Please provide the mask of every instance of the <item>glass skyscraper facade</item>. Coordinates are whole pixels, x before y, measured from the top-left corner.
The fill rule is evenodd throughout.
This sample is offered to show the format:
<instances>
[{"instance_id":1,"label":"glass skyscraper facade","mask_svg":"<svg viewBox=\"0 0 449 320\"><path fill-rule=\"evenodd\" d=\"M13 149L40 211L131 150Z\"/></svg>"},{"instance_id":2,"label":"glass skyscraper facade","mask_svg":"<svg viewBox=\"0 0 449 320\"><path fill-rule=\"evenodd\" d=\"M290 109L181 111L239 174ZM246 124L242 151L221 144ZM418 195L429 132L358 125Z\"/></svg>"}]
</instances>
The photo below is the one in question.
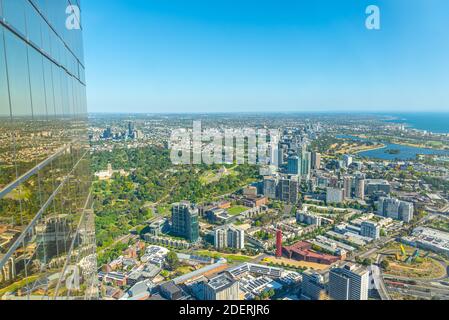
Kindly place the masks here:
<instances>
[{"instance_id":1,"label":"glass skyscraper facade","mask_svg":"<svg viewBox=\"0 0 449 320\"><path fill-rule=\"evenodd\" d=\"M96 280L96 256L94 218L90 193L91 172L88 156L87 115L82 38L82 25L79 20L80 0L0 0L0 299L28 299L32 300L65 299L96 299L98 295Z\"/></svg>"}]
</instances>

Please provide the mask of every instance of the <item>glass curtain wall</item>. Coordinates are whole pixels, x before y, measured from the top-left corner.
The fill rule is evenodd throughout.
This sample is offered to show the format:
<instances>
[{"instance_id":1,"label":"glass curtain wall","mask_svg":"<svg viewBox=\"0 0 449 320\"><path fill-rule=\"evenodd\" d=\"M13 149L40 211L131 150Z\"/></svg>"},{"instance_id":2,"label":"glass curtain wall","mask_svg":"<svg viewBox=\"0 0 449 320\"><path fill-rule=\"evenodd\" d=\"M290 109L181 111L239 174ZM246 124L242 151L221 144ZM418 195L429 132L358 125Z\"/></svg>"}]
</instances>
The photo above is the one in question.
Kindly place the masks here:
<instances>
[{"instance_id":1,"label":"glass curtain wall","mask_svg":"<svg viewBox=\"0 0 449 320\"><path fill-rule=\"evenodd\" d=\"M80 0L0 0L0 299L97 299L95 239L94 221L90 196L90 184L91 176L88 155L87 126L87 115L82 37Z\"/></svg>"}]
</instances>

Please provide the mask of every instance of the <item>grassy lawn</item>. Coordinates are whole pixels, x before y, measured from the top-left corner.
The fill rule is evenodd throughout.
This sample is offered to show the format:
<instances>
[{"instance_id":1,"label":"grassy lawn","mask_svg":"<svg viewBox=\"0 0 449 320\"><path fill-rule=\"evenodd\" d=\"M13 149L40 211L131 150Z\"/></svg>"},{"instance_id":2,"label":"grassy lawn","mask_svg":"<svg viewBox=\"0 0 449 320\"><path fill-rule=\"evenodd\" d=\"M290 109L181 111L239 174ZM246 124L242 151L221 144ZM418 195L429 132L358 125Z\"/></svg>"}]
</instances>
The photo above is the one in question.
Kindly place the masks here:
<instances>
[{"instance_id":1,"label":"grassy lawn","mask_svg":"<svg viewBox=\"0 0 449 320\"><path fill-rule=\"evenodd\" d=\"M177 268L175 272L177 274L183 274L181 275L187 274L191 272L195 271L195 268L191 266L181 266Z\"/></svg>"},{"instance_id":2,"label":"grassy lawn","mask_svg":"<svg viewBox=\"0 0 449 320\"><path fill-rule=\"evenodd\" d=\"M210 170L202 174L199 178L200 183L203 185L207 185L213 182L215 177L215 175L213 171Z\"/></svg>"},{"instance_id":3,"label":"grassy lawn","mask_svg":"<svg viewBox=\"0 0 449 320\"><path fill-rule=\"evenodd\" d=\"M282 267L286 266L296 268L301 268L317 270L325 270L330 268L330 266L328 265L309 262L292 260L284 258L281 258L269 257L262 260L262 263L267 264L272 264L277 266Z\"/></svg>"},{"instance_id":4,"label":"grassy lawn","mask_svg":"<svg viewBox=\"0 0 449 320\"><path fill-rule=\"evenodd\" d=\"M426 144L431 147L436 148L440 148L444 146L444 144L442 142L438 141L428 141Z\"/></svg>"},{"instance_id":5,"label":"grassy lawn","mask_svg":"<svg viewBox=\"0 0 449 320\"><path fill-rule=\"evenodd\" d=\"M425 278L429 279L442 277L445 273L445 268L441 264L434 260L430 258L426 258L422 259L422 262L415 262L408 264L402 261L398 261L393 257L388 257L387 259L390 263L388 270L384 273L395 276L400 276L410 278Z\"/></svg>"},{"instance_id":6,"label":"grassy lawn","mask_svg":"<svg viewBox=\"0 0 449 320\"><path fill-rule=\"evenodd\" d=\"M235 176L239 174L239 173L234 170L237 166L236 165L234 166L229 168L225 168L222 172L223 168L222 168L218 170L208 170L203 173L199 178L200 183L205 186L210 184L216 182L220 181L223 178L230 175Z\"/></svg>"},{"instance_id":7,"label":"grassy lawn","mask_svg":"<svg viewBox=\"0 0 449 320\"><path fill-rule=\"evenodd\" d=\"M244 212L248 210L249 210L249 208L244 206L233 206L227 210L230 215L234 216L239 215Z\"/></svg>"},{"instance_id":8,"label":"grassy lawn","mask_svg":"<svg viewBox=\"0 0 449 320\"><path fill-rule=\"evenodd\" d=\"M218 252L202 250L200 251L196 251L195 254L202 256L210 257L215 259L224 258L228 260L230 262L248 262L254 259L254 257L247 256L238 254L227 254Z\"/></svg>"},{"instance_id":9,"label":"grassy lawn","mask_svg":"<svg viewBox=\"0 0 449 320\"><path fill-rule=\"evenodd\" d=\"M169 205L159 205L158 207L157 205L157 210L158 214L162 215L163 216L170 215L171 213L171 206Z\"/></svg>"}]
</instances>

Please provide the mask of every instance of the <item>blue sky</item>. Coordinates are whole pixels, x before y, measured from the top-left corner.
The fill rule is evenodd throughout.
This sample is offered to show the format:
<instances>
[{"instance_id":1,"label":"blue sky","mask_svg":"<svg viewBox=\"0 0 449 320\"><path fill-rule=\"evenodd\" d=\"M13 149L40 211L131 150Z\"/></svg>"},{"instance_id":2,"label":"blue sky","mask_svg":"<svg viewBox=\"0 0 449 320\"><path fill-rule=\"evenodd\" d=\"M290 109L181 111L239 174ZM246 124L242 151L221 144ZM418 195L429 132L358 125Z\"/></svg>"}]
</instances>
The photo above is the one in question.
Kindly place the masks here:
<instances>
[{"instance_id":1,"label":"blue sky","mask_svg":"<svg viewBox=\"0 0 449 320\"><path fill-rule=\"evenodd\" d=\"M206 0L84 0L82 10L89 106L91 112L260 112L281 111L285 112L322 111L449 111L449 0L439 0ZM381 12L381 30L375 31L365 29L365 9L370 4L379 5Z\"/></svg>"}]
</instances>

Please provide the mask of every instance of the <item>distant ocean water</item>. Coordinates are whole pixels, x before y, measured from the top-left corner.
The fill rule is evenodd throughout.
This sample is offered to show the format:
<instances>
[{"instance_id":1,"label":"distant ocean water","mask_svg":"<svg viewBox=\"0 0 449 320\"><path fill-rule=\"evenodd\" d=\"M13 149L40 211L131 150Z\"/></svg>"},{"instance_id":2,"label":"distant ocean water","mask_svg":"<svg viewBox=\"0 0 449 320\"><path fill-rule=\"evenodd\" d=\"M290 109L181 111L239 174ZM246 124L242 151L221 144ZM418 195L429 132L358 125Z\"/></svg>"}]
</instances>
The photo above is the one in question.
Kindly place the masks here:
<instances>
[{"instance_id":1,"label":"distant ocean water","mask_svg":"<svg viewBox=\"0 0 449 320\"><path fill-rule=\"evenodd\" d=\"M419 155L432 155L449 156L449 151L445 150L440 150L414 147L402 145L385 143L385 147L383 148L365 151L358 153L359 156L365 157L373 159L392 160L399 160L403 161L410 160L414 160ZM357 141L369 141L369 140L350 135L337 135L336 138L343 139L351 139ZM397 150L398 153L391 154L386 152L388 150Z\"/></svg>"},{"instance_id":2,"label":"distant ocean water","mask_svg":"<svg viewBox=\"0 0 449 320\"><path fill-rule=\"evenodd\" d=\"M388 114L396 119L392 120L387 120L387 122L398 123L403 123L415 129L424 130L436 133L449 133L449 111L446 113L420 113L398 114Z\"/></svg>"}]
</instances>

